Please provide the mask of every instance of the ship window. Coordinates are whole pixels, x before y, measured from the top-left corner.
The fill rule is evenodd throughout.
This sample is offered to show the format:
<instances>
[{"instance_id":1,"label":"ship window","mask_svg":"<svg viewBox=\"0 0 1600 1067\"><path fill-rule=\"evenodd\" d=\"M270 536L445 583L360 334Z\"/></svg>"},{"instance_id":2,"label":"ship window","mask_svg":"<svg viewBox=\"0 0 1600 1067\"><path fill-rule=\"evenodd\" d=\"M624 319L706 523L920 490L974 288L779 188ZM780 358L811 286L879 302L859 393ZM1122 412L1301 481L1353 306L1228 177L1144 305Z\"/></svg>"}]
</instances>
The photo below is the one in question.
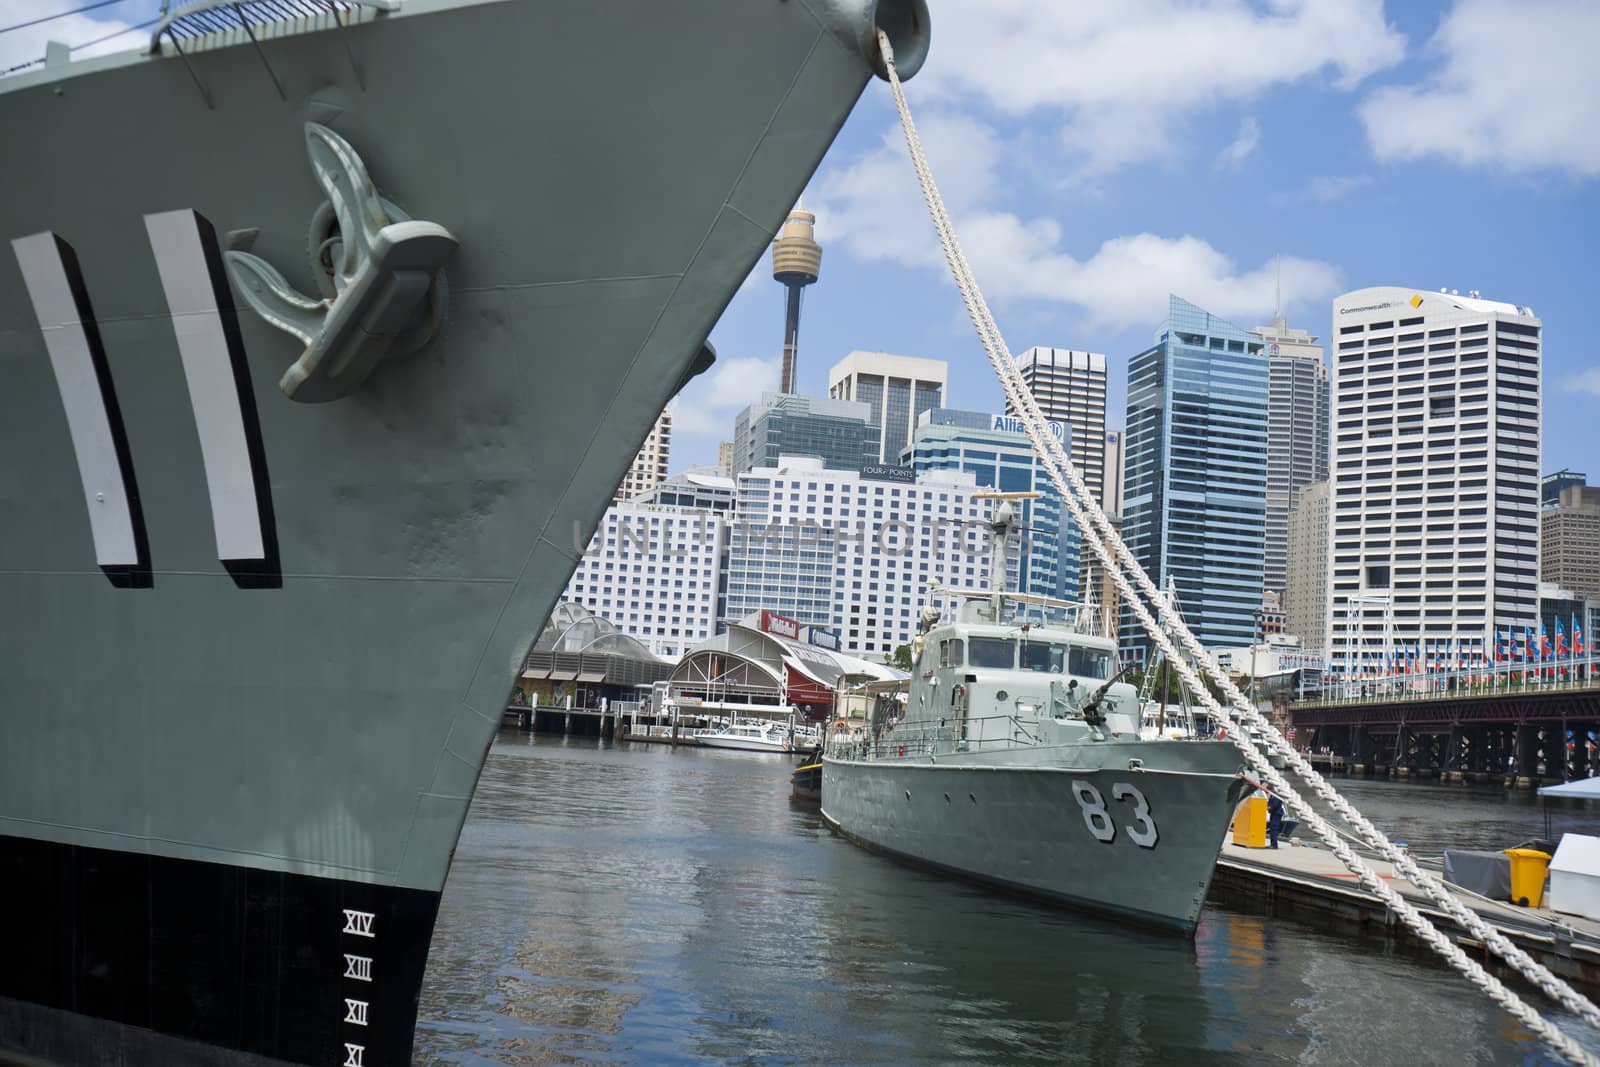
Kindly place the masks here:
<instances>
[{"instance_id":1,"label":"ship window","mask_svg":"<svg viewBox=\"0 0 1600 1067\"><path fill-rule=\"evenodd\" d=\"M1113 653L1109 650L1080 647L1073 647L1070 651L1068 666L1068 673L1078 676L1099 679L1111 678Z\"/></svg>"},{"instance_id":2,"label":"ship window","mask_svg":"<svg viewBox=\"0 0 1600 1067\"><path fill-rule=\"evenodd\" d=\"M1035 642L1022 644L1020 666L1025 670L1059 674L1063 672L1067 650L1065 646L1045 644Z\"/></svg>"},{"instance_id":3,"label":"ship window","mask_svg":"<svg viewBox=\"0 0 1600 1067\"><path fill-rule=\"evenodd\" d=\"M1005 638L995 638L975 637L970 640L970 664L976 667L999 668L1014 668L1014 642Z\"/></svg>"},{"instance_id":4,"label":"ship window","mask_svg":"<svg viewBox=\"0 0 1600 1067\"><path fill-rule=\"evenodd\" d=\"M940 641L940 656L939 665L942 667L963 666L964 644L961 639Z\"/></svg>"}]
</instances>

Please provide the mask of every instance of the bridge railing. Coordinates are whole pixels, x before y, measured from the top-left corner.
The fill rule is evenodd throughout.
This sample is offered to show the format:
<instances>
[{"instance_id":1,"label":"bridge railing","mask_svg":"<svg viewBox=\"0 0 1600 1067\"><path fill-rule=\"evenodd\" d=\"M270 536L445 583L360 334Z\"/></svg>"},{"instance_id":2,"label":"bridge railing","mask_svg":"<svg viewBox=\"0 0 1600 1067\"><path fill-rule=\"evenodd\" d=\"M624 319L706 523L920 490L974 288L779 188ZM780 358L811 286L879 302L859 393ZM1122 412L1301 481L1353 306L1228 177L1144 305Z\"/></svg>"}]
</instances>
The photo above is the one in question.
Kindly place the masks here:
<instances>
[{"instance_id":1,"label":"bridge railing","mask_svg":"<svg viewBox=\"0 0 1600 1067\"><path fill-rule=\"evenodd\" d=\"M1537 693L1558 690L1600 688L1600 657L1589 654L1557 660L1504 662L1493 665L1423 673L1375 674L1365 677L1341 679L1317 686L1306 685L1304 697L1292 703L1297 707L1355 704L1387 704L1407 700L1425 701Z\"/></svg>"}]
</instances>

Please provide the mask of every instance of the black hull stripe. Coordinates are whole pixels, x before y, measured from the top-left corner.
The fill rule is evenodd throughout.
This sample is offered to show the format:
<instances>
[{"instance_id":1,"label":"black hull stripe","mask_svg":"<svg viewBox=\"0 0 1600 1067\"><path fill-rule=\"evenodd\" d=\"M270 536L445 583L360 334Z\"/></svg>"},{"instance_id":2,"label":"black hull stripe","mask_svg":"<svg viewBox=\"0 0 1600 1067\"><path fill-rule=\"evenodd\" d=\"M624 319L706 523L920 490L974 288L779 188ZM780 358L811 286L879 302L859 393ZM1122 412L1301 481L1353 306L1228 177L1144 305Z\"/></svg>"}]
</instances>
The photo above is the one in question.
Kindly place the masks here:
<instances>
[{"instance_id":1,"label":"black hull stripe","mask_svg":"<svg viewBox=\"0 0 1600 1067\"><path fill-rule=\"evenodd\" d=\"M0 1063L9 1052L67 1063L143 1062L136 1049L160 1046L157 1035L294 1064L345 1064L356 1045L362 1067L408 1064L422 978L439 901L438 893L0 836L0 896L14 924L0 962ZM5 1011L5 998L32 1006L26 1011Z\"/></svg>"}]
</instances>

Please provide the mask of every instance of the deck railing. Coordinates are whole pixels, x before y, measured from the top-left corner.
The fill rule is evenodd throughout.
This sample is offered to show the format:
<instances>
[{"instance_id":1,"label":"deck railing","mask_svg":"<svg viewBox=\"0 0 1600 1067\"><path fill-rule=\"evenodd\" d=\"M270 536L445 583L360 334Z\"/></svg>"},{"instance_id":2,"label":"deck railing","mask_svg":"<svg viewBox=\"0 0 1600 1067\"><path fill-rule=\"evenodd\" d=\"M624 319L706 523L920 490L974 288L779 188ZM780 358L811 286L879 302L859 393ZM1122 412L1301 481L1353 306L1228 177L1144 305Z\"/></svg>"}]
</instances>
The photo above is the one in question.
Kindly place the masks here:
<instances>
[{"instance_id":1,"label":"deck railing","mask_svg":"<svg viewBox=\"0 0 1600 1067\"><path fill-rule=\"evenodd\" d=\"M1531 695L1552 691L1600 688L1597 657L1588 654L1579 657L1563 656L1558 660L1503 662L1492 665L1426 673L1376 674L1370 677L1334 681L1308 692L1305 699L1293 702L1292 707L1356 704L1386 704L1402 701L1458 700L1463 698Z\"/></svg>"},{"instance_id":2,"label":"deck railing","mask_svg":"<svg viewBox=\"0 0 1600 1067\"><path fill-rule=\"evenodd\" d=\"M838 758L867 760L919 758L957 752L988 751L1034 746L1040 743L1033 729L1034 723L1013 714L982 717L892 724L876 738L851 735L833 734L827 742L827 753Z\"/></svg>"}]
</instances>

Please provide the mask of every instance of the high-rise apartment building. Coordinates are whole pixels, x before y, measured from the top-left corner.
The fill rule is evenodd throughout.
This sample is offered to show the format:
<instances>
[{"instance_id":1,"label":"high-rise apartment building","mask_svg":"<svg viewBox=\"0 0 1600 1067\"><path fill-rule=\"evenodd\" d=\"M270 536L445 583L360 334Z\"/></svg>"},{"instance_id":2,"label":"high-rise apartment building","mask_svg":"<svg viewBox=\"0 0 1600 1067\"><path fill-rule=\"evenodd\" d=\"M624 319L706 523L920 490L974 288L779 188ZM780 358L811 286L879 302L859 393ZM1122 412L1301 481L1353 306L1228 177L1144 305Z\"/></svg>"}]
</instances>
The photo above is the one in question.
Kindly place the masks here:
<instances>
[{"instance_id":1,"label":"high-rise apartment building","mask_svg":"<svg viewBox=\"0 0 1600 1067\"><path fill-rule=\"evenodd\" d=\"M1545 507L1540 514L1541 546L1541 580L1570 591L1580 598L1600 598L1600 487L1589 487L1583 484L1569 484L1560 491L1554 506Z\"/></svg>"},{"instance_id":2,"label":"high-rise apartment building","mask_svg":"<svg viewBox=\"0 0 1600 1067\"><path fill-rule=\"evenodd\" d=\"M1319 647L1327 632L1328 552L1328 482L1318 481L1299 490L1288 518L1287 563L1288 584L1281 599L1287 632L1300 638L1306 647Z\"/></svg>"},{"instance_id":3,"label":"high-rise apartment building","mask_svg":"<svg viewBox=\"0 0 1600 1067\"><path fill-rule=\"evenodd\" d=\"M614 499L620 500L630 499L648 491L667 476L670 456L672 425L672 412L670 407L663 409L647 435L644 442L616 491Z\"/></svg>"},{"instance_id":4,"label":"high-rise apartment building","mask_svg":"<svg viewBox=\"0 0 1600 1067\"><path fill-rule=\"evenodd\" d=\"M882 471L883 478L829 469L812 457L784 457L776 465L748 470L739 476L737 513L727 552L725 621L736 621L765 608L808 625L839 630L841 652L885 661L898 645L912 642L930 586L981 587L988 579L988 543L982 522L991 513L992 501L973 501L977 485L972 473L932 470L912 479L903 471Z\"/></svg>"},{"instance_id":5,"label":"high-rise apartment building","mask_svg":"<svg viewBox=\"0 0 1600 1067\"><path fill-rule=\"evenodd\" d=\"M1334 373L1329 661L1336 670L1360 666L1358 657L1387 655L1385 633L1408 650L1417 644L1493 654L1495 632L1537 624L1539 575L1541 322L1529 308L1496 301L1394 287L1373 287L1340 295L1333 302Z\"/></svg>"},{"instance_id":6,"label":"high-rise apartment building","mask_svg":"<svg viewBox=\"0 0 1600 1067\"><path fill-rule=\"evenodd\" d=\"M1173 295L1155 345L1132 358L1129 371L1123 537L1134 556L1160 587L1174 581L1184 619L1204 645L1220 648L1246 647L1255 640L1256 611L1261 607L1267 453L1268 362L1261 339ZM1125 610L1119 627L1126 657L1142 661L1149 643L1137 619Z\"/></svg>"},{"instance_id":7,"label":"high-rise apartment building","mask_svg":"<svg viewBox=\"0 0 1600 1067\"><path fill-rule=\"evenodd\" d=\"M722 441L718 443L717 460L717 466L727 472L731 472L733 465L733 441Z\"/></svg>"},{"instance_id":8,"label":"high-rise apartment building","mask_svg":"<svg viewBox=\"0 0 1600 1067\"><path fill-rule=\"evenodd\" d=\"M872 422L870 406L845 400L766 392L759 401L736 415L730 472L732 477L758 466L775 466L781 455L818 457L826 468L855 471L878 463L882 427Z\"/></svg>"},{"instance_id":9,"label":"high-rise apartment building","mask_svg":"<svg viewBox=\"0 0 1600 1067\"><path fill-rule=\"evenodd\" d=\"M1282 597L1291 579L1288 570L1289 515L1297 493L1307 485L1327 479L1329 400L1327 371L1321 345L1307 331L1290 327L1280 311L1269 324L1251 331L1263 340L1269 365L1267 482L1266 486L1264 588Z\"/></svg>"},{"instance_id":10,"label":"high-rise apartment building","mask_svg":"<svg viewBox=\"0 0 1600 1067\"><path fill-rule=\"evenodd\" d=\"M945 361L866 351L853 351L829 370L829 395L832 399L865 403L869 409L868 420L879 429L875 464L899 465L922 412L943 406L949 366Z\"/></svg>"},{"instance_id":11,"label":"high-rise apartment building","mask_svg":"<svg viewBox=\"0 0 1600 1067\"><path fill-rule=\"evenodd\" d=\"M562 597L612 621L619 631L635 638L657 655L675 657L717 632L720 582L728 532L728 512L628 500L613 503L607 510L579 562Z\"/></svg>"},{"instance_id":12,"label":"high-rise apartment building","mask_svg":"<svg viewBox=\"0 0 1600 1067\"><path fill-rule=\"evenodd\" d=\"M1011 425L1018 421L1012 416L938 408L922 414L909 453L911 467L919 475L929 471L950 470L971 472L979 489L1004 492L1038 492L1039 498L1019 501L1021 522L1025 532L1022 548L1014 558L1008 578L1009 587L1031 594L1067 600L1078 599L1079 537L1056 488L1024 432ZM1068 428L1057 421L1049 425L1065 447L1070 445Z\"/></svg>"},{"instance_id":13,"label":"high-rise apartment building","mask_svg":"<svg viewBox=\"0 0 1600 1067\"><path fill-rule=\"evenodd\" d=\"M1106 400L1106 359L1103 354L1035 345L1017 356L1016 361L1025 383L1047 419L1067 423L1071 428L1072 448L1068 456L1097 500L1102 497L1105 482ZM1007 414L1015 414L1014 405L1007 401Z\"/></svg>"}]
</instances>

